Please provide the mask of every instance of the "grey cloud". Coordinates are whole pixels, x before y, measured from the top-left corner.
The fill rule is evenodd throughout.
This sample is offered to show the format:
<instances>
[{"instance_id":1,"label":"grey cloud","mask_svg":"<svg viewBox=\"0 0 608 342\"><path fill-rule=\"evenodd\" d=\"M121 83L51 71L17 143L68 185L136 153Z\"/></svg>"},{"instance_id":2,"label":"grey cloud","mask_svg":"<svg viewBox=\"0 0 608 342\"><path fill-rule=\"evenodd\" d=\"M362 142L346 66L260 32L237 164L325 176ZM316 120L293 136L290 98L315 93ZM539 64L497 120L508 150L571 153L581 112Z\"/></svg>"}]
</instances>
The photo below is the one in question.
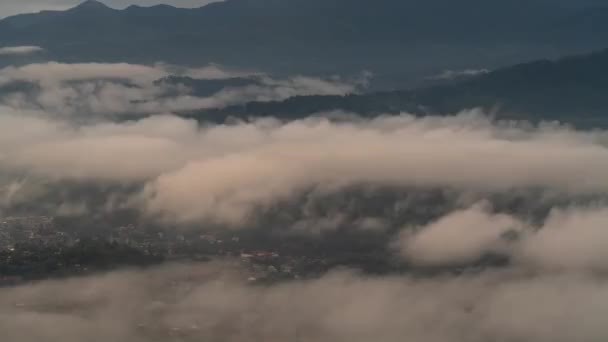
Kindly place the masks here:
<instances>
[{"instance_id":1,"label":"grey cloud","mask_svg":"<svg viewBox=\"0 0 608 342\"><path fill-rule=\"evenodd\" d=\"M0 326L6 339L28 342L43 339L50 341L163 341L178 337L186 340L245 341L297 340L304 341L389 341L402 340L483 342L489 340L503 342L518 340L547 342L603 340L607 337L603 318L608 312L608 287L605 279L590 275L564 274L543 274L534 276L515 270L421 279L405 276L365 277L349 272L335 272L319 279L266 286L249 286L246 281L246 273L229 265L221 264L175 265L144 271L127 271L86 278L46 282L13 288L0 289Z\"/></svg>"}]
</instances>

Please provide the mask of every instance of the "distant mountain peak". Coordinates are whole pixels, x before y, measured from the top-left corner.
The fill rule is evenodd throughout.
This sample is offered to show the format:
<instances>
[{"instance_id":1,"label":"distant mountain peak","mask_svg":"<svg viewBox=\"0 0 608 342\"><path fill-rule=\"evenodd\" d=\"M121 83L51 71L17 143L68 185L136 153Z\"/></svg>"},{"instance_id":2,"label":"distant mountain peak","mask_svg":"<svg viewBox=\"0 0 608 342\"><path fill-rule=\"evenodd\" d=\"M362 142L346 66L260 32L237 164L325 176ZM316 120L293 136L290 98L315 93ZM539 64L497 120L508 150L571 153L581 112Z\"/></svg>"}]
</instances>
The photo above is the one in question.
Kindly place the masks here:
<instances>
[{"instance_id":1,"label":"distant mountain peak","mask_svg":"<svg viewBox=\"0 0 608 342\"><path fill-rule=\"evenodd\" d=\"M111 9L110 7L99 1L95 0L86 0L79 5L73 8L74 9L78 9L97 10L104 10Z\"/></svg>"}]
</instances>

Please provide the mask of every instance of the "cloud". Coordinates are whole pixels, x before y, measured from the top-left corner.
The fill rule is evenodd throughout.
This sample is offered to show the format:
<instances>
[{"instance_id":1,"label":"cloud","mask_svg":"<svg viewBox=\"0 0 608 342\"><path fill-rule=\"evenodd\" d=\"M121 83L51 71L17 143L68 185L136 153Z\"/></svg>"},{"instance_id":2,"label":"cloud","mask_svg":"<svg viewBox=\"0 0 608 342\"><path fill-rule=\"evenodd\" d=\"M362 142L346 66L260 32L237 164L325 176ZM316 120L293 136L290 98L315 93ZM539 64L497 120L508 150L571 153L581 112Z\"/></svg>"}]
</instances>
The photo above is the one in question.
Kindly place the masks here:
<instances>
[{"instance_id":1,"label":"cloud","mask_svg":"<svg viewBox=\"0 0 608 342\"><path fill-rule=\"evenodd\" d=\"M603 207L589 208L571 208L559 210L554 210L545 223L542 228L530 234L528 238L524 240L521 252L521 259L536 266L551 270L576 270L602 272L608 271L608 231L606 224L608 217L608 209Z\"/></svg>"},{"instance_id":2,"label":"cloud","mask_svg":"<svg viewBox=\"0 0 608 342\"><path fill-rule=\"evenodd\" d=\"M335 122L321 114L285 123L272 117L224 124L201 123L166 113L128 121L93 115L94 121L56 114L62 111L77 113L159 112L318 93L345 94L357 88L356 81L299 77L280 79L256 74L257 85L224 89L209 98L196 98L180 88L173 97L163 98L167 91L153 81L175 72L159 65L99 64L64 65L52 63L1 70L4 80L35 82L42 90L33 103L26 96L0 108L0 208L26 204L49 206L55 215L104 215L116 208L138 209L148 217L180 224L218 223L222 227L252 227L258 215L271 213L276 221L262 219L263 229L275 229L274 222L291 233L340 234L345 229L380 234L396 241L399 255L410 266L468 266L491 252L510 257L510 263L499 269L481 267L427 277L406 273L379 277L335 270L319 278L258 286L246 282L251 272L228 262L191 265L174 265L144 270L127 270L88 277L39 282L0 290L0 330L7 341L163 341L170 339L226 341L396 341L593 341L607 338L604 319L608 312L607 251L608 131L580 131L546 122L535 127L525 122L498 122L476 110L445 117L418 117L406 114L370 119L344 114ZM537 218L500 203L502 194L527 209L564 198L550 213ZM237 75L214 68L191 71L200 78L215 79ZM86 189L75 199L66 194L80 185ZM62 195L48 198L39 194L57 188ZM90 206L90 197L105 196L98 207Z\"/></svg>"},{"instance_id":3,"label":"cloud","mask_svg":"<svg viewBox=\"0 0 608 342\"><path fill-rule=\"evenodd\" d=\"M506 233L521 231L522 223L508 215L491 213L484 207L488 204L478 204L468 209L454 212L424 227L420 227L414 233L410 230L404 230L400 239L400 249L407 260L419 265L428 266L440 266L469 264L477 261L487 253L501 253L508 248L507 243L503 238Z\"/></svg>"},{"instance_id":4,"label":"cloud","mask_svg":"<svg viewBox=\"0 0 608 342\"><path fill-rule=\"evenodd\" d=\"M36 53L44 51L44 49L40 47L36 46L16 46L14 47L4 47L0 48L0 56L15 55L24 55Z\"/></svg>"},{"instance_id":5,"label":"cloud","mask_svg":"<svg viewBox=\"0 0 608 342\"><path fill-rule=\"evenodd\" d=\"M76 115L80 116L165 113L224 107L254 101L277 101L300 95L343 95L356 92L360 88L365 86L366 78L359 80L323 79L301 76L284 79L276 79L266 75L249 72L228 70L217 65L211 65L199 68L186 68L164 64L158 64L151 66L121 63L117 64L91 63L73 64L51 62L40 64L33 64L17 67L8 67L0 70L0 84L5 86L26 81L31 87L21 86L15 90L10 91L0 98L0 102L17 109L40 109L56 115ZM155 82L172 75L195 78L200 81L216 81L239 77L251 80L250 84L238 86L227 85L209 96L194 96L188 86L166 82Z\"/></svg>"},{"instance_id":6,"label":"cloud","mask_svg":"<svg viewBox=\"0 0 608 342\"><path fill-rule=\"evenodd\" d=\"M399 254L408 262L420 266L447 266L470 265L478 261L488 253L500 254L509 257L514 265L543 272L593 272L602 273L608 270L608 231L605 226L608 216L608 210L605 205L572 206L565 208L554 208L550 214L542 223L535 225L508 214L493 214L488 211L487 202L461 210L454 211L425 226L414 229L406 226L400 234L396 245Z\"/></svg>"},{"instance_id":7,"label":"cloud","mask_svg":"<svg viewBox=\"0 0 608 342\"><path fill-rule=\"evenodd\" d=\"M478 191L508 191L515 188L545 188L565 193L605 193L605 171L608 167L608 150L590 135L561 129L529 131L497 126L477 116L463 115L451 118L417 118L406 116L383 118L355 123L334 123L320 118L265 126L257 123L211 128L205 131L204 136L222 137L233 144L228 150L219 147L213 149L217 154L192 160L179 170L161 175L147 187L150 211L165 213L187 221L210 219L236 223L241 222L258 209L267 207L304 189L319 188L337 191L345 186L357 184L373 184L379 186L449 188Z\"/></svg>"},{"instance_id":8,"label":"cloud","mask_svg":"<svg viewBox=\"0 0 608 342\"><path fill-rule=\"evenodd\" d=\"M238 225L257 213L311 188L320 193L337 193L350 186L371 185L382 188L451 189L464 192L499 193L522 189L542 189L566 196L600 196L606 194L606 176L608 169L608 135L603 131L586 132L551 126L532 128L523 124L497 123L475 112L449 117L418 118L407 115L335 122L320 117L282 123L272 118L224 125L204 124L170 115L153 116L135 121L76 123L39 112L26 112L2 107L0 118L0 160L5 174L25 174L44 179L95 182L106 184L146 184L146 189L140 198L142 207L149 213L180 222L214 221Z\"/></svg>"},{"instance_id":9,"label":"cloud","mask_svg":"<svg viewBox=\"0 0 608 342\"><path fill-rule=\"evenodd\" d=\"M228 70L220 65L216 64L211 64L204 66L187 68L174 65L160 63L158 65L172 74L198 79L207 80L218 80L234 78L247 78L251 77L266 76L262 73L253 71L233 70Z\"/></svg>"},{"instance_id":10,"label":"cloud","mask_svg":"<svg viewBox=\"0 0 608 342\"><path fill-rule=\"evenodd\" d=\"M405 276L366 277L350 272L334 272L318 279L253 287L246 282L247 272L224 263L212 263L195 265L174 265L143 271L125 271L90 277L46 282L12 288L0 288L0 326L7 341L36 341L42 338L48 341L161 341L170 338L223 341L262 341L298 339L304 341L394 341L400 339L430 341L523 341L555 342L601 340L607 337L603 318L608 312L608 287L605 279L584 275L563 274L531 276L512 270L454 277L444 276L423 279Z\"/></svg>"},{"instance_id":11,"label":"cloud","mask_svg":"<svg viewBox=\"0 0 608 342\"><path fill-rule=\"evenodd\" d=\"M471 77L485 74L489 73L489 69L466 69L464 70L446 70L441 73L440 74L428 77L428 79L433 80L452 80L465 77Z\"/></svg>"},{"instance_id":12,"label":"cloud","mask_svg":"<svg viewBox=\"0 0 608 342\"><path fill-rule=\"evenodd\" d=\"M138 83L149 83L168 75L163 69L154 67L124 63L111 64L103 63L91 63L69 64L54 62L33 64L17 67L11 66L0 70L0 84L5 84L10 82L21 81L38 82L44 85L54 86L67 81L81 81L101 79L112 79L129 80Z\"/></svg>"},{"instance_id":13,"label":"cloud","mask_svg":"<svg viewBox=\"0 0 608 342\"><path fill-rule=\"evenodd\" d=\"M319 278L254 286L247 281L251 273L232 262L168 266L144 270L128 270L81 278L57 280L0 289L0 329L7 341L161 341L172 339L227 341L393 341L401 339L427 341L577 341L604 340L607 336L603 317L608 313L606 202L608 166L608 133L604 131L580 131L550 123L533 126L525 122L498 122L475 110L448 117L418 117L406 114L372 119L343 115L335 122L320 115L288 122L268 118L222 124L201 123L167 114L126 121L101 116L91 120L79 120L44 110L51 107L79 108L68 103L95 94L88 107L112 113L144 97L147 107L160 99L153 85L155 77L167 74L158 66L105 65L53 66L8 69L15 79L33 80L46 89L41 108L0 107L0 208L26 203L49 205L56 215L105 215L114 208L130 208L173 223L217 223L224 227L251 227L259 214L272 213L276 221L262 219L263 229L274 229L274 222L293 233L340 234L346 229L379 234L398 241L397 250L407 264L418 266L466 266L493 252L510 257L510 263L500 268L467 268L456 276L448 272L430 277L405 273L379 277L335 270ZM310 92L349 92L349 82L298 77L281 80L259 76L261 87L224 90L224 102L253 97L270 98ZM552 212L539 218L511 207L522 202L525 209L547 203ZM125 77L141 89L130 92L130 86L97 79ZM66 196L44 197L39 194L53 187ZM87 186L75 199L65 194L78 185ZM98 207L90 206L90 198L101 193L105 196ZM83 82L79 91L70 81ZM500 195L515 199L502 203ZM148 70L159 75L140 75Z\"/></svg>"},{"instance_id":14,"label":"cloud","mask_svg":"<svg viewBox=\"0 0 608 342\"><path fill-rule=\"evenodd\" d=\"M107 123L84 127L75 127L68 124L39 117L0 116L3 134L0 144L3 148L0 157L6 166L11 165L17 170L54 179L87 179L99 181L129 182L140 181L157 176L187 162L188 154L187 140L178 139L177 134L188 134L194 138L198 128L194 122L171 117L157 117L141 120L136 123L116 124ZM11 133L11 129L20 128L20 132ZM94 158L90 158L92 153L96 154Z\"/></svg>"}]
</instances>

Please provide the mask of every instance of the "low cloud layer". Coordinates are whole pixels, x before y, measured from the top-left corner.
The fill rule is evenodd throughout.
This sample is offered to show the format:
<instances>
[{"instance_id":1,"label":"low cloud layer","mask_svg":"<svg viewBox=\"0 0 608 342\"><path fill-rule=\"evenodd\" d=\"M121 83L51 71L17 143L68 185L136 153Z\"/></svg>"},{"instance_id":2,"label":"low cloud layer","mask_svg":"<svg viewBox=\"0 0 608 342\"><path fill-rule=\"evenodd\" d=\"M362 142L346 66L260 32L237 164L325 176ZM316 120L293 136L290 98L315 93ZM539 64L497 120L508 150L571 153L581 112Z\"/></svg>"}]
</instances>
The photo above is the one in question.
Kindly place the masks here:
<instances>
[{"instance_id":1,"label":"low cloud layer","mask_svg":"<svg viewBox=\"0 0 608 342\"><path fill-rule=\"evenodd\" d=\"M186 119L170 112L311 94L348 94L366 82L302 77L280 79L244 71L229 71L213 65L198 69L159 65L49 63L0 69L0 85L9 88L0 108L0 213L44 206L52 215L85 216L88 222L125 208L154 223L169 227L282 230L287 233L346 240L346 230L368 234L372 251L395 266L393 275L374 276L338 269L316 278L264 285L248 282L251 270L230 259L204 264L175 265L0 288L0 330L7 341L219 341L397 341L537 342L600 341L607 338L604 319L608 311L608 229L608 131L579 131L556 123L498 122L476 109L445 117L418 117L407 114L369 119L342 113L320 113L295 122L263 118L217 124ZM165 84L170 75L212 81L244 78L253 82L223 88L206 97L192 95L187 86ZM145 113L132 121L119 114Z\"/></svg>"},{"instance_id":2,"label":"low cloud layer","mask_svg":"<svg viewBox=\"0 0 608 342\"><path fill-rule=\"evenodd\" d=\"M540 189L566 195L605 195L608 170L607 134L603 132L585 132L552 125L533 128L521 123L495 123L483 115L473 112L445 118L434 117L418 118L407 115L374 119L335 122L321 117L283 123L272 118L225 125L200 125L195 121L167 115L120 123L109 122L81 125L50 118L43 113L17 111L4 107L0 127L0 158L4 172L11 174L28 174L42 179L87 181L114 184L147 184L138 201L147 212L178 222L212 221L238 225L255 213L306 190L331 193L353 185L367 184L384 187L446 188L482 192L503 192L515 189Z\"/></svg>"},{"instance_id":3,"label":"low cloud layer","mask_svg":"<svg viewBox=\"0 0 608 342\"><path fill-rule=\"evenodd\" d=\"M0 50L0 56L23 55L38 53L44 51L44 49L40 47L36 46L16 46L12 47L1 47Z\"/></svg>"},{"instance_id":4,"label":"low cloud layer","mask_svg":"<svg viewBox=\"0 0 608 342\"><path fill-rule=\"evenodd\" d=\"M170 340L259 341L287 340L310 341L388 341L403 340L473 342L498 341L525 341L554 342L603 340L607 337L603 318L608 312L608 287L605 279L588 274L550 274L530 275L517 270L490 272L453 277L449 276L423 279L405 276L370 278L347 272L332 273L319 279L266 286L250 286L244 279L247 274L225 263L184 266L175 265L148 271L119 272L88 278L46 282L10 289L0 289L0 325L6 340L28 342L43 339L47 341L166 341Z\"/></svg>"},{"instance_id":5,"label":"low cloud layer","mask_svg":"<svg viewBox=\"0 0 608 342\"><path fill-rule=\"evenodd\" d=\"M605 193L605 171L608 167L608 151L602 144L602 134L592 135L559 129L525 131L516 128L495 126L485 119L474 115L463 115L458 117L442 119L437 118L419 119L407 116L352 123L333 123L320 119L291 122L286 124L268 122L211 128L204 133L205 138L220 137L210 156L189 161L183 168L162 175L149 184L148 193L150 210L167 214L181 220L211 219L236 223L245 220L255 209L270 206L278 199L286 198L303 189L318 188L328 191L336 191L345 186L356 184L370 184L398 187L444 187L483 191L507 191L514 188L545 188L568 193Z\"/></svg>"},{"instance_id":6,"label":"low cloud layer","mask_svg":"<svg viewBox=\"0 0 608 342\"><path fill-rule=\"evenodd\" d=\"M229 70L214 64L198 68L187 68L163 64L150 66L121 63L117 64L90 63L82 64L69 64L51 62L40 64L33 64L17 67L8 67L0 70L0 103L13 108L24 110L41 109L55 116L95 117L101 115L142 114L155 114L217 108L254 101L275 101L303 95L343 95L356 92L366 84L366 78L350 81L337 78L327 79L299 76L283 79L278 79L256 72ZM205 95L192 94L195 89L177 82L166 81L169 76L186 77L195 82L228 80L239 78L249 83L234 85L229 84Z\"/></svg>"},{"instance_id":7,"label":"low cloud layer","mask_svg":"<svg viewBox=\"0 0 608 342\"><path fill-rule=\"evenodd\" d=\"M45 85L57 85L67 81L80 81L102 79L121 79L133 81L137 83L147 83L168 75L164 70L153 67L123 63L117 64L90 63L76 64L68 64L53 62L39 64L33 64L17 67L11 66L0 70L0 84L6 84L12 82L18 81L39 82Z\"/></svg>"}]
</instances>

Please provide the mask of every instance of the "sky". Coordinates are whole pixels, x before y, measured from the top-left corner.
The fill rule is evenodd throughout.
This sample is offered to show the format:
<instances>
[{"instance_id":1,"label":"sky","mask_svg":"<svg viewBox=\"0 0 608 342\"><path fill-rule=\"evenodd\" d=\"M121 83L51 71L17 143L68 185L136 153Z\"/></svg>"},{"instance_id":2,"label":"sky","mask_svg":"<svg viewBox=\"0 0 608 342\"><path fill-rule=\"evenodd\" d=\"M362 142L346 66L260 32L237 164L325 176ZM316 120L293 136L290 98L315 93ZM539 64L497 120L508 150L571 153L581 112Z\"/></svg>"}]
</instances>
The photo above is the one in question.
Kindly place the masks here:
<instances>
[{"instance_id":1,"label":"sky","mask_svg":"<svg viewBox=\"0 0 608 342\"><path fill-rule=\"evenodd\" d=\"M63 10L77 5L84 1L78 0L2 0L0 3L0 18L22 13L27 13L36 12L42 10ZM161 3L168 4L178 7L199 7L212 2L216 2L218 0L102 0L102 2L111 7L116 8L124 8L133 5L147 6L156 5Z\"/></svg>"}]
</instances>

